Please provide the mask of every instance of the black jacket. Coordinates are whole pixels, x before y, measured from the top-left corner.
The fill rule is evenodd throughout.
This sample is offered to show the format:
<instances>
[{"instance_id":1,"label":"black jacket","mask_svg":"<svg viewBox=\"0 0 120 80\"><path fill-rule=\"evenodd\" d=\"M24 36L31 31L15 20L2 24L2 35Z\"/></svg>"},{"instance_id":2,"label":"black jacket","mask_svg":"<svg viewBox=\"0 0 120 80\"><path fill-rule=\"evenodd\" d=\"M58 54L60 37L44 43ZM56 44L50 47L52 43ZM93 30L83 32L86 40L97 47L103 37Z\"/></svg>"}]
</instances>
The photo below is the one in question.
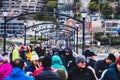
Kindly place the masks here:
<instances>
[{"instance_id":1,"label":"black jacket","mask_svg":"<svg viewBox=\"0 0 120 80\"><path fill-rule=\"evenodd\" d=\"M42 71L44 72L42 72L35 77L35 80L61 80L59 75L56 73L51 71L51 68L46 68Z\"/></svg>"},{"instance_id":2,"label":"black jacket","mask_svg":"<svg viewBox=\"0 0 120 80\"><path fill-rule=\"evenodd\" d=\"M79 68L76 67L76 68L71 71L70 72L68 75L68 80L97 80L96 76L95 75L91 69L87 67L85 69Z\"/></svg>"},{"instance_id":3,"label":"black jacket","mask_svg":"<svg viewBox=\"0 0 120 80\"><path fill-rule=\"evenodd\" d=\"M97 77L100 78L102 74L103 71L109 67L109 64L106 64L105 60L106 59L97 61L94 67Z\"/></svg>"}]
</instances>

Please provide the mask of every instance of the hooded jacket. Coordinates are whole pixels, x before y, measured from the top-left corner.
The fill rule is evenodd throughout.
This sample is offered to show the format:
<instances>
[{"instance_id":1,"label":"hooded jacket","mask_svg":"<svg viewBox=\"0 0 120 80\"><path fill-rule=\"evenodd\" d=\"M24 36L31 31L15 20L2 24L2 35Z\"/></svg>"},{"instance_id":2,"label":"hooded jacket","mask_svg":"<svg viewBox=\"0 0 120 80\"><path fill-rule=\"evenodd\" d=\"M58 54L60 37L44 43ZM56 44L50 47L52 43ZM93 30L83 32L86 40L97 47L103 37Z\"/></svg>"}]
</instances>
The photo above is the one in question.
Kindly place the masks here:
<instances>
[{"instance_id":1,"label":"hooded jacket","mask_svg":"<svg viewBox=\"0 0 120 80\"><path fill-rule=\"evenodd\" d=\"M16 67L15 69L14 67L10 75L3 80L34 80L34 78L30 76L25 75L25 72L21 69Z\"/></svg>"},{"instance_id":2,"label":"hooded jacket","mask_svg":"<svg viewBox=\"0 0 120 80\"><path fill-rule=\"evenodd\" d=\"M13 49L12 57L12 61L16 60L14 59L19 59L20 57L19 51L19 47L15 47L14 51Z\"/></svg>"},{"instance_id":3,"label":"hooded jacket","mask_svg":"<svg viewBox=\"0 0 120 80\"><path fill-rule=\"evenodd\" d=\"M12 67L9 63L5 63L1 65L0 68L0 80L4 80L4 78L8 76L11 72L12 71Z\"/></svg>"},{"instance_id":4,"label":"hooded jacket","mask_svg":"<svg viewBox=\"0 0 120 80\"><path fill-rule=\"evenodd\" d=\"M67 73L67 71L63 64L61 59L58 55L54 55L52 58L52 66L51 67L55 69L61 68L62 69Z\"/></svg>"},{"instance_id":5,"label":"hooded jacket","mask_svg":"<svg viewBox=\"0 0 120 80\"><path fill-rule=\"evenodd\" d=\"M104 71L100 80L120 80L120 71L117 70L116 63L112 63L109 68Z\"/></svg>"},{"instance_id":6,"label":"hooded jacket","mask_svg":"<svg viewBox=\"0 0 120 80\"><path fill-rule=\"evenodd\" d=\"M75 68L75 57L73 55L72 50L68 47L66 48L65 48L64 52L65 52L63 57L62 58L63 65L64 65L68 72L73 69L74 66ZM68 52L69 52L69 55L66 56L65 53Z\"/></svg>"},{"instance_id":7,"label":"hooded jacket","mask_svg":"<svg viewBox=\"0 0 120 80\"><path fill-rule=\"evenodd\" d=\"M93 68L89 66L86 66L86 68L78 68L77 66L72 70L70 71L68 76L68 80L98 80L97 75L96 77L95 72Z\"/></svg>"}]
</instances>

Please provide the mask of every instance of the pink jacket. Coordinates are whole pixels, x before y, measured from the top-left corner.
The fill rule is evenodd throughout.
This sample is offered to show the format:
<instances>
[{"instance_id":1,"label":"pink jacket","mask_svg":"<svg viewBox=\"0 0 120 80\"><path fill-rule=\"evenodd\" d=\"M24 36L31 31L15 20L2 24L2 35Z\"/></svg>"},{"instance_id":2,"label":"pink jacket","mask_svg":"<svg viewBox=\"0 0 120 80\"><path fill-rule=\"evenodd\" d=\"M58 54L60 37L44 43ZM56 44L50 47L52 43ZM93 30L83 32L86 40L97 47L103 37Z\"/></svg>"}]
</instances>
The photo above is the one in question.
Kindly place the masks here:
<instances>
[{"instance_id":1,"label":"pink jacket","mask_svg":"<svg viewBox=\"0 0 120 80\"><path fill-rule=\"evenodd\" d=\"M0 80L4 80L4 78L8 76L8 74L9 76L12 70L12 67L10 63L3 63L0 67Z\"/></svg>"}]
</instances>

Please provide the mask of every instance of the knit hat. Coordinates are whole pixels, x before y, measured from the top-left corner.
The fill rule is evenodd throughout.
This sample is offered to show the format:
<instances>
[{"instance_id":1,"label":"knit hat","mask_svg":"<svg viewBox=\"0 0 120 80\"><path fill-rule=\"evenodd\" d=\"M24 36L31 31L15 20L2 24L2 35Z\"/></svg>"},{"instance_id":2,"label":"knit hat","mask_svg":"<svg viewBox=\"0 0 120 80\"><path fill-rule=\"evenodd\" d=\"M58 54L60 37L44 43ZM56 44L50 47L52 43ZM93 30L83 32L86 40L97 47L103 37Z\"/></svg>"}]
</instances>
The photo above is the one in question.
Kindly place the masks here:
<instances>
[{"instance_id":1,"label":"knit hat","mask_svg":"<svg viewBox=\"0 0 120 80\"><path fill-rule=\"evenodd\" d=\"M116 60L116 64L119 64L120 66L120 57Z\"/></svg>"},{"instance_id":2,"label":"knit hat","mask_svg":"<svg viewBox=\"0 0 120 80\"><path fill-rule=\"evenodd\" d=\"M86 49L83 55L85 55L86 58L87 56L90 52L91 51L87 49L87 51Z\"/></svg>"},{"instance_id":3,"label":"knit hat","mask_svg":"<svg viewBox=\"0 0 120 80\"><path fill-rule=\"evenodd\" d=\"M39 58L36 52L34 51L32 51L31 61L38 60L39 60Z\"/></svg>"},{"instance_id":4,"label":"knit hat","mask_svg":"<svg viewBox=\"0 0 120 80\"><path fill-rule=\"evenodd\" d=\"M97 56L94 52L90 51L90 52L85 54L86 57L95 56Z\"/></svg>"},{"instance_id":5,"label":"knit hat","mask_svg":"<svg viewBox=\"0 0 120 80\"><path fill-rule=\"evenodd\" d=\"M116 58L114 55L114 54L111 53L109 54L107 59L109 59L113 61L111 62L115 62Z\"/></svg>"},{"instance_id":6,"label":"knit hat","mask_svg":"<svg viewBox=\"0 0 120 80\"><path fill-rule=\"evenodd\" d=\"M24 50L25 48L24 44L23 46L22 44L20 47L21 50Z\"/></svg>"},{"instance_id":7,"label":"knit hat","mask_svg":"<svg viewBox=\"0 0 120 80\"><path fill-rule=\"evenodd\" d=\"M42 61L42 66L45 67L51 67L52 61L51 57L47 56L45 56Z\"/></svg>"},{"instance_id":8,"label":"knit hat","mask_svg":"<svg viewBox=\"0 0 120 80\"><path fill-rule=\"evenodd\" d=\"M78 55L76 58L76 63L78 63L82 61L86 61L86 60L85 56L81 55Z\"/></svg>"}]
</instances>

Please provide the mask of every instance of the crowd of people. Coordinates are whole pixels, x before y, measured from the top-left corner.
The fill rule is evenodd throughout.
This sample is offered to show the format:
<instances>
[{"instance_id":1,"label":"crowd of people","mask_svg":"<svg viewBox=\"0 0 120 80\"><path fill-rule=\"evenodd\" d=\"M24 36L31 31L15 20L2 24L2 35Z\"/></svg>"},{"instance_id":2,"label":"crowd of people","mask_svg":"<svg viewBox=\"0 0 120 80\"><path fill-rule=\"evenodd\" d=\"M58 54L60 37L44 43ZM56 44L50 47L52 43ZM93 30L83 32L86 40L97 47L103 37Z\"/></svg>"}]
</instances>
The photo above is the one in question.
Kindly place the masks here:
<instances>
[{"instance_id":1,"label":"crowd of people","mask_svg":"<svg viewBox=\"0 0 120 80\"><path fill-rule=\"evenodd\" d=\"M0 52L0 80L120 80L120 56L116 56L112 53L109 53L109 54L105 59L96 61L93 56L97 56L97 54L90 50L85 50L84 54L82 56L80 52L79 55L75 56L73 56L73 52L71 48L69 47L65 47L63 48L61 44L59 47L54 47L50 46L44 47L38 44L37 45L33 50L33 46L31 45L26 46L22 45L18 46L15 46L11 53L4 52Z\"/></svg>"}]
</instances>

